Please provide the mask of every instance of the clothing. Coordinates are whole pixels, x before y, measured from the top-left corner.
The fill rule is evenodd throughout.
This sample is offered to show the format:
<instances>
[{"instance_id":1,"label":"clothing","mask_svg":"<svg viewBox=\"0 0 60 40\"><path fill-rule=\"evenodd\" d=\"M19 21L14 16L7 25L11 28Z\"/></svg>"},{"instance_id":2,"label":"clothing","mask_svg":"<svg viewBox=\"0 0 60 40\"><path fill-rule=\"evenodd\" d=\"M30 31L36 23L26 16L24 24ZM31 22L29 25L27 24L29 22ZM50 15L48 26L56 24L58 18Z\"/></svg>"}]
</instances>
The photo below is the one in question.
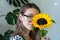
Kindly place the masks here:
<instances>
[{"instance_id":1,"label":"clothing","mask_svg":"<svg viewBox=\"0 0 60 40\"><path fill-rule=\"evenodd\" d=\"M21 35L17 35L12 38L9 39L11 40L27 40Z\"/></svg>"},{"instance_id":2,"label":"clothing","mask_svg":"<svg viewBox=\"0 0 60 40\"><path fill-rule=\"evenodd\" d=\"M31 38L31 37L27 35L25 33L23 34L19 34L18 36L18 34L13 37L10 38L10 40L41 40L40 35L39 37L39 32L37 32L36 38L32 39ZM35 35L34 34L34 36L35 36Z\"/></svg>"}]
</instances>

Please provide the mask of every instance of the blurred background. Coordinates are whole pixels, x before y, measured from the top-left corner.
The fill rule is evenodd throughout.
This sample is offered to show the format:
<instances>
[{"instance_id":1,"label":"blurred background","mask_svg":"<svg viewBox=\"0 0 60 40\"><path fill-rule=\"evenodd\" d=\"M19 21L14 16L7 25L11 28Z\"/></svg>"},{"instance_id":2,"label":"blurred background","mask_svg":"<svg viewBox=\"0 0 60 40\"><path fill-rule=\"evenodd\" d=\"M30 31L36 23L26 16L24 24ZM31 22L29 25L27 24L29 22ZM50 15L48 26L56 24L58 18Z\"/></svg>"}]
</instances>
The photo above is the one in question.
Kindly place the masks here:
<instances>
[{"instance_id":1,"label":"blurred background","mask_svg":"<svg viewBox=\"0 0 60 40\"><path fill-rule=\"evenodd\" d=\"M31 3L34 3L40 8L41 12L46 13L48 13L53 19L53 21L54 19L56 23L52 25L52 27L48 29L48 32L47 37L48 37L52 40L60 40L60 26L59 28L60 24L60 17L59 19L60 15L60 10L59 12L60 8L60 0L27 0ZM8 30L13 30L14 32L16 25L12 25L8 24L5 18L6 17L8 12L12 11L17 8L8 4L10 3L7 2L7 0L0 0L0 34L4 35L4 33Z\"/></svg>"}]
</instances>

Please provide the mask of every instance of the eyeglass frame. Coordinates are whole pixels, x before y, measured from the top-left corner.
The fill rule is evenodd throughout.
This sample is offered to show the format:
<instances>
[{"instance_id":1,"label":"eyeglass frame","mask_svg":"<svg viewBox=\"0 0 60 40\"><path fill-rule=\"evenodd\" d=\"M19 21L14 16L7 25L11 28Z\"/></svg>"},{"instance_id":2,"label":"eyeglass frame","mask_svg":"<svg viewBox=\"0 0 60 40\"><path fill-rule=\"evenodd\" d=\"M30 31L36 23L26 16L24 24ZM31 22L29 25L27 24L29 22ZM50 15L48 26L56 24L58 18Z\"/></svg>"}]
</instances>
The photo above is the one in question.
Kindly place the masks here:
<instances>
[{"instance_id":1,"label":"eyeglass frame","mask_svg":"<svg viewBox=\"0 0 60 40\"><path fill-rule=\"evenodd\" d=\"M26 15L22 15L24 16L31 19L32 18L34 17L32 16Z\"/></svg>"}]
</instances>

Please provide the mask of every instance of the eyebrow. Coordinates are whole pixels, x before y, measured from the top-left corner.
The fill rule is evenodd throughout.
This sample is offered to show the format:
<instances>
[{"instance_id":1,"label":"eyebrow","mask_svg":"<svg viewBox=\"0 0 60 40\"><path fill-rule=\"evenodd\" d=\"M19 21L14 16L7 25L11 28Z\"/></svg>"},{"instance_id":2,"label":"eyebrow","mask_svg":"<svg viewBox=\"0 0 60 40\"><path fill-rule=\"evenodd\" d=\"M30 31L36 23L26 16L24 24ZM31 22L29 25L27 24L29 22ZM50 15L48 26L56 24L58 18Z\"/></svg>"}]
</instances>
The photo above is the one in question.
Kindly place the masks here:
<instances>
[{"instance_id":1,"label":"eyebrow","mask_svg":"<svg viewBox=\"0 0 60 40\"><path fill-rule=\"evenodd\" d=\"M33 16L33 14L29 13L31 14L23 14L26 15Z\"/></svg>"}]
</instances>

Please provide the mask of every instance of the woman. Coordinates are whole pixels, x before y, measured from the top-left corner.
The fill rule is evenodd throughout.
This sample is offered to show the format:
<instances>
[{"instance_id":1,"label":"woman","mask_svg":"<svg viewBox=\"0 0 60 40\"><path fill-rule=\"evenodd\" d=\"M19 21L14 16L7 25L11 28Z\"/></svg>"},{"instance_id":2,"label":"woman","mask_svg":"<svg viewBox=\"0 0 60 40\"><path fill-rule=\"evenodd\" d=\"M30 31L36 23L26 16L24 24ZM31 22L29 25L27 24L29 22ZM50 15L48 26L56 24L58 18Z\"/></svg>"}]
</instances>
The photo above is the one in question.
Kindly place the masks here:
<instances>
[{"instance_id":1,"label":"woman","mask_svg":"<svg viewBox=\"0 0 60 40\"><path fill-rule=\"evenodd\" d=\"M13 36L9 39L12 40L40 40L39 31L39 29L37 27L34 31L33 33L32 31L32 26L33 28L32 21L32 17L39 13L40 13L40 9L37 7L38 6L33 3L29 3L27 4L26 4L22 6L20 11L18 15L17 24L16 30L13 34Z\"/></svg>"}]
</instances>

